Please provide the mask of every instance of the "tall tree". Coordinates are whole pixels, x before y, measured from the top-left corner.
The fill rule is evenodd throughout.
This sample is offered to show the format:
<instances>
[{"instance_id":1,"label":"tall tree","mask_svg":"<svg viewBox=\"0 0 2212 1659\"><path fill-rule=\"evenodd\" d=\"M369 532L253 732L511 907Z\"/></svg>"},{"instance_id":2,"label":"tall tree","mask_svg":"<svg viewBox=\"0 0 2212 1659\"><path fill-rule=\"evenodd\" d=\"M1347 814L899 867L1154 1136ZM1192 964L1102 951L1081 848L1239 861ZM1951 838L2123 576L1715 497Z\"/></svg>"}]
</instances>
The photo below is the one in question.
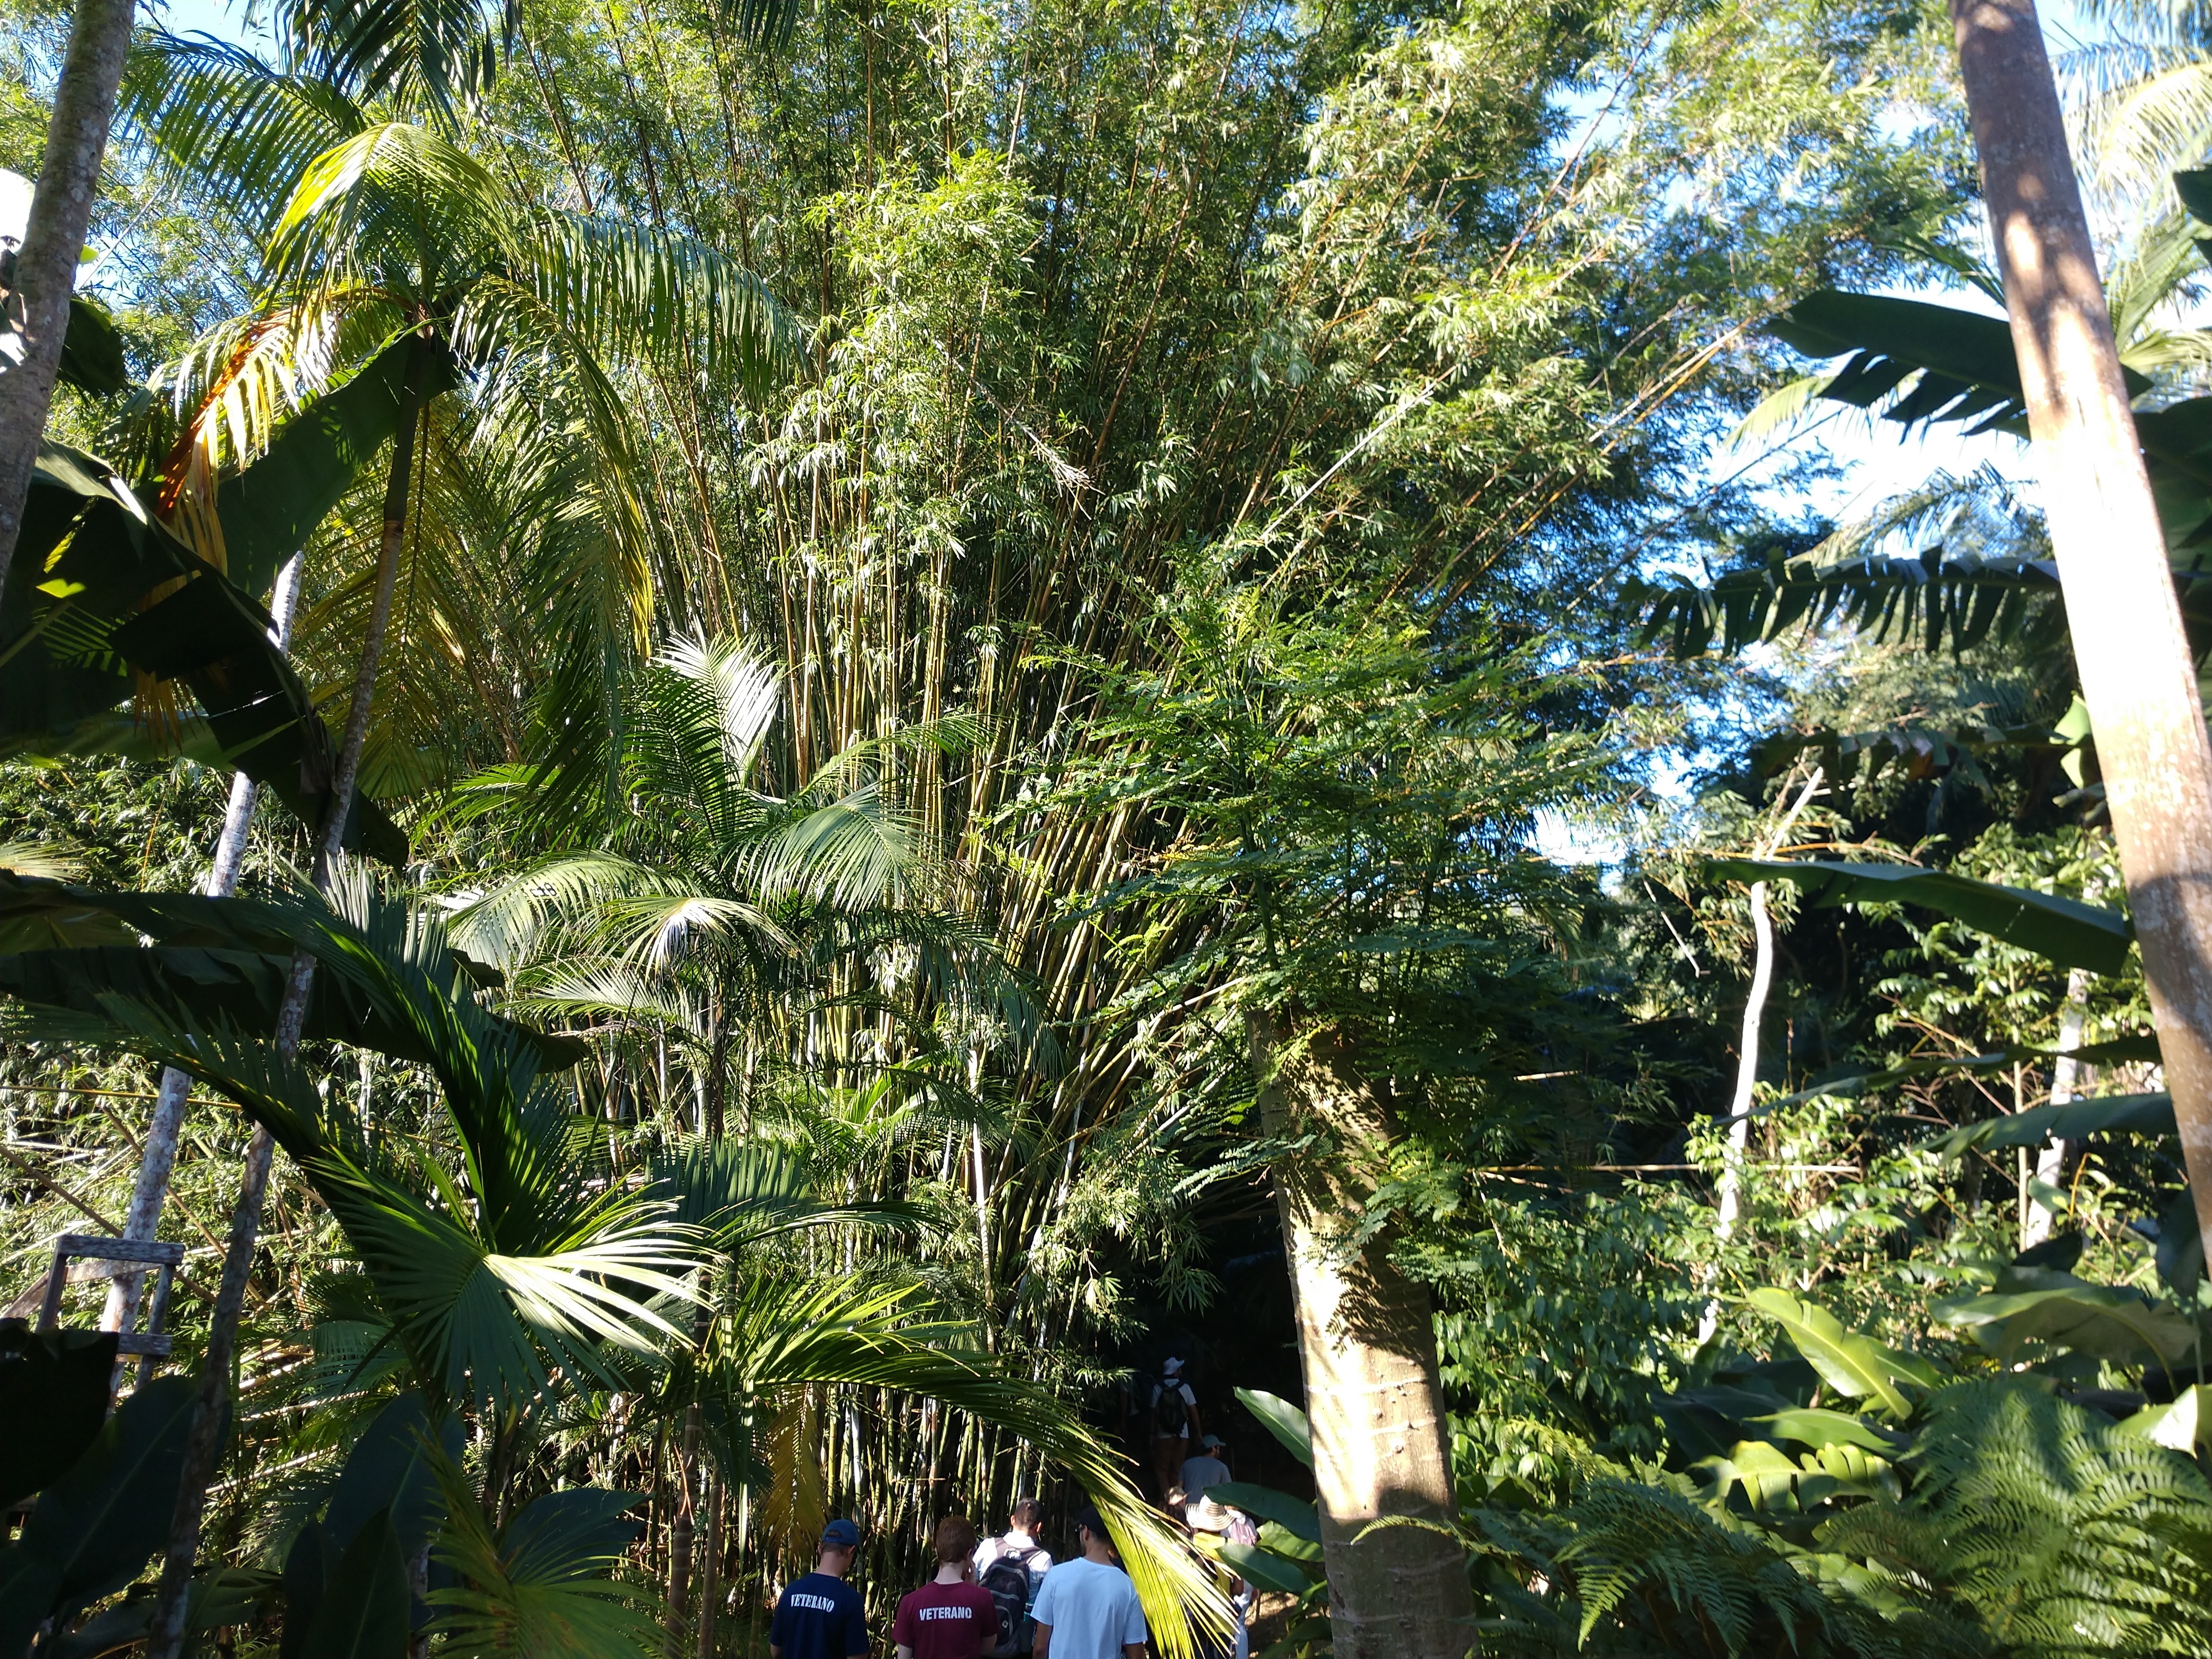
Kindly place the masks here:
<instances>
[{"instance_id":1,"label":"tall tree","mask_svg":"<svg viewBox=\"0 0 2212 1659\"><path fill-rule=\"evenodd\" d=\"M58 81L36 194L0 317L0 587L5 587L60 364L76 273L84 247L131 34L136 0L79 0Z\"/></svg>"},{"instance_id":2,"label":"tall tree","mask_svg":"<svg viewBox=\"0 0 2212 1659\"><path fill-rule=\"evenodd\" d=\"M1952 0L1952 15L2008 312L2084 696L2096 740L2164 1062L2201 1227L2212 1231L2212 740L2142 455L2033 0Z\"/></svg>"},{"instance_id":3,"label":"tall tree","mask_svg":"<svg viewBox=\"0 0 2212 1659\"><path fill-rule=\"evenodd\" d=\"M1258 585L1225 591L1197 569L1159 616L1171 662L1146 673L1098 666L1100 757L1075 769L1081 799L1135 817L1152 847L1108 905L1158 907L1188 919L1187 949L1152 963L1153 991L1139 1005L1177 1060L1257 1102L1291 1267L1338 1659L1458 1659L1471 1648L1473 1608L1462 1553L1445 1529L1455 1506L1429 1294L1393 1259L1400 1240L1377 1194L1432 1148L1455 1146L1526 1104L1524 1078L1549 1071L1564 985L1545 966L1547 920L1572 910L1575 882L1527 850L1534 814L1603 793L1602 763L1569 719L1553 732L1537 709L1571 708L1570 684L1491 639L1443 646L1417 619L1345 591L1294 606ZM1368 1531L1389 1517L1426 1524ZM1159 951L1158 921L1138 935Z\"/></svg>"}]
</instances>

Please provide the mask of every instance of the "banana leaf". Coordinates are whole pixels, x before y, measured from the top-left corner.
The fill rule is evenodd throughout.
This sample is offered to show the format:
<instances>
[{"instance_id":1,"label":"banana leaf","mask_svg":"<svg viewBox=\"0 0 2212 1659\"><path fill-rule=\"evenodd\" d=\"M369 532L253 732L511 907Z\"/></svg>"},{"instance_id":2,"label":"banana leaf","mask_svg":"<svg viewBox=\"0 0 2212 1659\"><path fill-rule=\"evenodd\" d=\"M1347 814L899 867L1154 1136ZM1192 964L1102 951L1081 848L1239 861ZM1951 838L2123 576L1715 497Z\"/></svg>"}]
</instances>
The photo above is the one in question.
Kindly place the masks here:
<instances>
[{"instance_id":1,"label":"banana leaf","mask_svg":"<svg viewBox=\"0 0 2212 1659\"><path fill-rule=\"evenodd\" d=\"M35 1431L0 1434L0 1510L10 1507L64 1474L94 1442L107 1415L118 1340L114 1333L75 1331L33 1332L19 1323L0 1326L0 1423L35 1425Z\"/></svg>"},{"instance_id":2,"label":"banana leaf","mask_svg":"<svg viewBox=\"0 0 2212 1659\"><path fill-rule=\"evenodd\" d=\"M1748 883L1783 880L1798 886L1810 905L1838 906L1865 902L1906 902L1933 909L2056 963L2113 975L2122 971L2134 936L2131 921L2119 911L1916 866L1728 858L1711 860L1707 866L1715 874Z\"/></svg>"},{"instance_id":3,"label":"banana leaf","mask_svg":"<svg viewBox=\"0 0 2212 1659\"><path fill-rule=\"evenodd\" d=\"M143 682L151 689L152 720L174 725L173 683L181 684L199 704L222 752L311 826L322 823L335 769L334 744L306 686L270 638L270 617L254 599L149 517L126 483L94 456L42 442L15 557L0 601L0 754L43 751L124 702ZM406 859L406 836L374 804L356 795L344 844L398 865Z\"/></svg>"},{"instance_id":4,"label":"banana leaf","mask_svg":"<svg viewBox=\"0 0 2212 1659\"><path fill-rule=\"evenodd\" d=\"M303 546L363 468L393 436L410 349L430 355L422 394L427 401L459 385L458 365L443 346L409 339L389 347L344 385L316 398L285 424L264 455L218 486L216 507L224 544L226 571L235 584L254 595L269 592L282 564Z\"/></svg>"},{"instance_id":5,"label":"banana leaf","mask_svg":"<svg viewBox=\"0 0 2212 1659\"><path fill-rule=\"evenodd\" d=\"M2051 1139L2074 1139L2093 1133L2123 1133L2170 1135L2177 1131L2171 1095L2156 1093L2090 1097L1979 1121L1920 1143L1920 1148L1954 1158L1970 1150L1996 1151L2010 1147L2040 1146Z\"/></svg>"},{"instance_id":6,"label":"banana leaf","mask_svg":"<svg viewBox=\"0 0 2212 1659\"><path fill-rule=\"evenodd\" d=\"M1204 1496L1218 1503L1239 1509L1266 1521L1279 1524L1295 1537L1316 1545L1322 1541L1317 1505L1273 1488L1247 1482L1230 1481L1206 1487Z\"/></svg>"},{"instance_id":7,"label":"banana leaf","mask_svg":"<svg viewBox=\"0 0 2212 1659\"><path fill-rule=\"evenodd\" d=\"M1800 1352L1829 1385L1848 1398L1869 1398L1884 1412L1900 1419L1910 1413L1911 1404L1896 1385L1904 1381L1932 1389L1941 1380L1932 1365L1844 1328L1826 1309L1778 1289L1761 1288L1745 1298L1749 1305L1779 1323Z\"/></svg>"},{"instance_id":8,"label":"banana leaf","mask_svg":"<svg viewBox=\"0 0 2212 1659\"><path fill-rule=\"evenodd\" d=\"M1850 1098L1882 1091L1899 1083L1934 1076L2003 1071L2023 1061L2042 1062L2068 1056L2084 1065L2157 1064L2161 1057L2155 1036L2124 1036L2062 1052L2028 1045L2008 1044L1974 1055L1950 1057L1921 1056L1882 1067L1841 1067L1817 1079L1805 1089L1766 1103L1760 1109L1770 1110L1822 1097Z\"/></svg>"},{"instance_id":9,"label":"banana leaf","mask_svg":"<svg viewBox=\"0 0 2212 1659\"><path fill-rule=\"evenodd\" d=\"M1313 1460L1310 1423L1305 1412L1266 1391L1238 1388L1234 1390L1237 1398L1285 1449L1310 1468Z\"/></svg>"},{"instance_id":10,"label":"banana leaf","mask_svg":"<svg viewBox=\"0 0 2212 1659\"><path fill-rule=\"evenodd\" d=\"M1941 1297L1929 1304L1933 1318L1968 1329L2001 1360L2008 1364L2027 1343L2038 1340L2121 1364L2153 1363L2170 1366L2188 1358L2198 1343L2197 1323L2132 1287L2092 1285L2069 1275L2040 1269L2011 1269L2005 1274L1996 1292Z\"/></svg>"}]
</instances>

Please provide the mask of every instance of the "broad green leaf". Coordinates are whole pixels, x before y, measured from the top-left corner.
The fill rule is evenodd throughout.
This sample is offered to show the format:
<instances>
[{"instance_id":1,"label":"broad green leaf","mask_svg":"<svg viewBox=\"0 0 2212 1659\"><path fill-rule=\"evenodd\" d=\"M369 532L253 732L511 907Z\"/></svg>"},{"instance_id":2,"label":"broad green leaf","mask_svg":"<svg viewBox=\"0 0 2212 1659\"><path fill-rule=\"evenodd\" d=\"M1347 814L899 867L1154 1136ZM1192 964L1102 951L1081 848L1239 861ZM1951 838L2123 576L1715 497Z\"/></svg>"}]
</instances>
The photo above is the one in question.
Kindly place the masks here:
<instances>
[{"instance_id":1,"label":"broad green leaf","mask_svg":"<svg viewBox=\"0 0 2212 1659\"><path fill-rule=\"evenodd\" d=\"M179 682L199 703L222 751L309 825L320 824L335 765L335 745L307 687L270 638L270 619L258 601L152 520L125 483L101 459L56 444L42 443L15 558L0 602L0 754L68 749L83 727L133 696L133 672L156 682ZM406 857L406 837L373 803L357 796L346 844L394 863ZM58 581L70 591L59 599L45 591Z\"/></svg>"},{"instance_id":2,"label":"broad green leaf","mask_svg":"<svg viewBox=\"0 0 2212 1659\"><path fill-rule=\"evenodd\" d=\"M1762 1428L1771 1435L1818 1449L1833 1446L1850 1446L1880 1454L1893 1455L1900 1448L1900 1439L1850 1413L1817 1407L1795 1407L1747 1419L1747 1425Z\"/></svg>"},{"instance_id":3,"label":"broad green leaf","mask_svg":"<svg viewBox=\"0 0 2212 1659\"><path fill-rule=\"evenodd\" d=\"M19 1543L0 1547L0 1652L16 1654L27 1653L36 1630L53 1614L60 1570L55 1561Z\"/></svg>"},{"instance_id":4,"label":"broad green leaf","mask_svg":"<svg viewBox=\"0 0 2212 1659\"><path fill-rule=\"evenodd\" d=\"M1324 1559L1323 1547L1318 1541L1310 1540L1279 1522L1269 1521L1261 1524L1257 1530L1259 1542L1265 1549L1289 1559L1318 1566Z\"/></svg>"},{"instance_id":5,"label":"broad green leaf","mask_svg":"<svg viewBox=\"0 0 2212 1659\"><path fill-rule=\"evenodd\" d=\"M1900 1083L1933 1077L2004 1072L2022 1062L2043 1063L2059 1057L2057 1051L2028 1045L2005 1044L1973 1055L1917 1057L1886 1067L1843 1067L1818 1078L1806 1088L1765 1103L1762 1109L1796 1104L1819 1098L1850 1098L1886 1091ZM2154 1036L2132 1036L2084 1046L2069 1052L2081 1064L2094 1066L2159 1062L2160 1054Z\"/></svg>"},{"instance_id":6,"label":"broad green leaf","mask_svg":"<svg viewBox=\"0 0 2212 1659\"><path fill-rule=\"evenodd\" d=\"M1767 1511L1795 1511L1813 1507L1840 1489L1840 1483L1824 1473L1808 1470L1769 1442L1753 1440L1739 1443L1724 1456L1706 1459L1693 1466L1694 1471L1712 1484L1715 1498L1723 1501L1740 1486L1754 1509Z\"/></svg>"},{"instance_id":7,"label":"broad green leaf","mask_svg":"<svg viewBox=\"0 0 2212 1659\"><path fill-rule=\"evenodd\" d=\"M444 346L410 337L386 349L341 386L317 396L283 425L265 453L219 485L216 498L228 577L250 595L268 593L283 563L306 544L360 473L390 442L397 426L408 356L419 349L428 356L425 397L434 397L459 385L458 366Z\"/></svg>"},{"instance_id":8,"label":"broad green leaf","mask_svg":"<svg viewBox=\"0 0 2212 1659\"><path fill-rule=\"evenodd\" d=\"M2148 1407L2121 1422L2119 1431L2142 1437L2169 1449L2187 1454L2212 1438L2212 1413L2206 1411L2212 1388L2200 1383L2180 1391L2172 1401Z\"/></svg>"},{"instance_id":9,"label":"broad green leaf","mask_svg":"<svg viewBox=\"0 0 2212 1659\"><path fill-rule=\"evenodd\" d=\"M1786 880L1799 887L1811 905L1844 905L1868 902L1905 902L1937 910L2014 946L2032 951L2057 963L2112 975L2123 971L2134 936L2131 922L2119 912L2063 898L1913 866L1729 858L1711 860L1707 867L1717 875L1746 882Z\"/></svg>"},{"instance_id":10,"label":"broad green leaf","mask_svg":"<svg viewBox=\"0 0 2212 1659\"><path fill-rule=\"evenodd\" d=\"M1935 1386L1939 1378L1927 1363L1903 1354L1862 1334L1846 1330L1824 1307L1778 1289L1762 1287L1746 1298L1749 1305L1779 1322L1803 1356L1829 1384L1850 1398L1870 1398L1887 1414L1901 1418L1910 1412L1910 1404L1895 1383L1907 1380L1927 1388Z\"/></svg>"},{"instance_id":11,"label":"broad green leaf","mask_svg":"<svg viewBox=\"0 0 2212 1659\"><path fill-rule=\"evenodd\" d=\"M1259 1390L1238 1388L1234 1390L1237 1398L1284 1447L1310 1468L1313 1460L1310 1421L1304 1411L1275 1395Z\"/></svg>"},{"instance_id":12,"label":"broad green leaf","mask_svg":"<svg viewBox=\"0 0 2212 1659\"><path fill-rule=\"evenodd\" d=\"M1207 1486L1204 1495L1216 1502L1242 1510L1254 1516L1279 1524L1297 1537L1317 1545L1322 1539L1316 1504L1273 1488L1250 1483L1231 1481Z\"/></svg>"},{"instance_id":13,"label":"broad green leaf","mask_svg":"<svg viewBox=\"0 0 2212 1659\"><path fill-rule=\"evenodd\" d=\"M1297 1564L1258 1547L1225 1540L1221 1547L1221 1558L1239 1576L1259 1587L1295 1595L1303 1595L1312 1584L1314 1577Z\"/></svg>"},{"instance_id":14,"label":"broad green leaf","mask_svg":"<svg viewBox=\"0 0 2212 1659\"><path fill-rule=\"evenodd\" d=\"M404 1557L411 1557L428 1539L441 1518L443 1500L430 1465L439 1449L451 1460L460 1456L465 1430L457 1414L447 1413L435 1435L419 1390L409 1389L387 1404L354 1442L321 1522L331 1550L343 1553L371 1516L387 1512Z\"/></svg>"},{"instance_id":15,"label":"broad green leaf","mask_svg":"<svg viewBox=\"0 0 2212 1659\"><path fill-rule=\"evenodd\" d=\"M18 1325L0 1328L0 1424L37 1424L38 1432L0 1433L0 1510L12 1505L62 1476L93 1443L107 1416L117 1341L115 1334L76 1331L36 1333Z\"/></svg>"},{"instance_id":16,"label":"broad green leaf","mask_svg":"<svg viewBox=\"0 0 2212 1659\"><path fill-rule=\"evenodd\" d=\"M325 1582L307 1640L307 1659L397 1659L407 1650L411 1599L405 1562L388 1510L380 1510L362 1522Z\"/></svg>"},{"instance_id":17,"label":"broad green leaf","mask_svg":"<svg viewBox=\"0 0 2212 1659\"><path fill-rule=\"evenodd\" d=\"M128 390L131 383L121 336L111 315L99 301L80 293L71 296L57 379L96 397L112 397Z\"/></svg>"},{"instance_id":18,"label":"broad green leaf","mask_svg":"<svg viewBox=\"0 0 2212 1659\"><path fill-rule=\"evenodd\" d=\"M111 1417L84 1455L64 1476L45 1487L22 1536L22 1547L53 1564L57 1605L75 1610L131 1583L166 1540L198 1389L192 1377L173 1373L137 1389Z\"/></svg>"},{"instance_id":19,"label":"broad green leaf","mask_svg":"<svg viewBox=\"0 0 2212 1659\"><path fill-rule=\"evenodd\" d=\"M2039 1340L2120 1363L2179 1364L2196 1350L2198 1334L2195 1322L2174 1310L2159 1306L2135 1288L2087 1284L2066 1274L2031 1269L2009 1272L2007 1283L2027 1280L2033 1287L1940 1298L1930 1304L1929 1313L1939 1321L1967 1328L2002 1359L2009 1362L2028 1341Z\"/></svg>"},{"instance_id":20,"label":"broad green leaf","mask_svg":"<svg viewBox=\"0 0 2212 1659\"><path fill-rule=\"evenodd\" d=\"M2157 1094L2094 1097L1982 1120L1920 1143L1921 1148L1953 1158L1976 1148L1986 1151L2039 1146L2053 1138L2075 1139L2094 1133L2173 1134L2176 1128L2171 1095Z\"/></svg>"}]
</instances>

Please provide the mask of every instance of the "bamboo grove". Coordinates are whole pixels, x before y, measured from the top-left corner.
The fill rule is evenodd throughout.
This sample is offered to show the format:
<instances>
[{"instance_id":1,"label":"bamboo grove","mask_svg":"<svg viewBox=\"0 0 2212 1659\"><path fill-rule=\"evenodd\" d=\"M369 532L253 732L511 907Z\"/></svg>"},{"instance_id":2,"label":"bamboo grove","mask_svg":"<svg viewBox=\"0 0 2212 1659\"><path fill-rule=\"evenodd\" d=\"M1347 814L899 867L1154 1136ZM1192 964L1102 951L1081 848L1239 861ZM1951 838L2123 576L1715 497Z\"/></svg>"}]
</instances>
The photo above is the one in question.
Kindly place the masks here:
<instances>
[{"instance_id":1,"label":"bamboo grove","mask_svg":"<svg viewBox=\"0 0 2212 1659\"><path fill-rule=\"evenodd\" d=\"M2005 325L1952 17L1923 0L1476 0L1386 9L1353 0L745 0L280 4L132 16L64 343L47 341L53 191L8 236L0 450L33 369L58 378L0 592L0 1395L31 1431L0 1468L0 1650L28 1654L753 1655L830 1516L850 1517L877 1645L948 1512L991 1529L1035 1494L1056 1551L1096 1503L1165 1654L2128 1654L2212 1651L2206 1280L2180 1144L2194 1107L2162 1058L2120 842L2088 711L2096 644L2020 459L2040 406ZM2193 320L2212 225L2203 20L2112 1L2059 71L2185 647L2202 668L2206 337ZM105 1L15 0L0 114L22 189L60 179ZM1251 1542L1161 1501L1146 1424L1173 1354L1231 1447ZM2011 458L1869 504L1836 489L1850 422L1914 441L1964 428ZM62 1422L70 1364L98 1407Z\"/></svg>"}]
</instances>

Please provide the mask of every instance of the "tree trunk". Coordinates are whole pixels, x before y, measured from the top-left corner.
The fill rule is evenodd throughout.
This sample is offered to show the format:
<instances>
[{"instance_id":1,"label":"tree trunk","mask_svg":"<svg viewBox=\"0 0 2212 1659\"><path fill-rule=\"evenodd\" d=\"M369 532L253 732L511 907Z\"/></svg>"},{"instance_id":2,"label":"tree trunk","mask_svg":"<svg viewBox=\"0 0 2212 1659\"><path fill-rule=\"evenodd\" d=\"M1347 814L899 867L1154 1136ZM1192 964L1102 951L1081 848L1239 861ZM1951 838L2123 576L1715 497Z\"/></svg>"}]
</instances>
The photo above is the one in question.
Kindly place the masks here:
<instances>
[{"instance_id":1,"label":"tree trunk","mask_svg":"<svg viewBox=\"0 0 2212 1659\"><path fill-rule=\"evenodd\" d=\"M2069 623L2145 967L2147 988L2200 1224L2212 1237L2212 760L2193 659L2183 629L2161 529L2144 468L2033 0L1950 0L1955 38Z\"/></svg>"},{"instance_id":2,"label":"tree trunk","mask_svg":"<svg viewBox=\"0 0 2212 1659\"><path fill-rule=\"evenodd\" d=\"M670 1530L670 1556L663 1645L665 1659L679 1659L684 1649L694 1540L697 1454L702 1423L701 1407L696 1401L686 1408L678 1449L673 1516Z\"/></svg>"},{"instance_id":3,"label":"tree trunk","mask_svg":"<svg viewBox=\"0 0 2212 1659\"><path fill-rule=\"evenodd\" d=\"M2050 1102L2053 1106L2069 1103L2075 1098L2081 1079L2081 1068L2074 1052L2080 1048L2086 1027L2086 1009L2090 976L2087 970L2077 968L2069 970L2067 998L2062 1015ZM2067 1143L2055 1136L2037 1151L2035 1177L2048 1188L2059 1188L2063 1182ZM2022 1249L2031 1248L2049 1239L2054 1215L2038 1200L2028 1208L2022 1231Z\"/></svg>"},{"instance_id":4,"label":"tree trunk","mask_svg":"<svg viewBox=\"0 0 2212 1659\"><path fill-rule=\"evenodd\" d=\"M0 326L0 591L4 588L52 395L77 268L88 227L132 27L134 0L78 0L58 86L41 169Z\"/></svg>"},{"instance_id":5,"label":"tree trunk","mask_svg":"<svg viewBox=\"0 0 2212 1659\"><path fill-rule=\"evenodd\" d=\"M1752 883L1747 895L1754 941L1753 972L1741 1024L1738 1073L1730 1107L1729 1143L1718 1183L1715 1237L1723 1243L1731 1237L1740 1211L1741 1170L1748 1149L1748 1120L1753 1106L1765 1007L1771 989L1774 939L1765 882ZM1761 859L1772 859L1784 844L1797 818L1815 797L1824 780L1824 769L1815 767L1805 787L1778 824L1756 846L1755 855ZM1712 1336L1718 1325L1719 1303L1709 1300L1701 1318L1698 1337L1700 1346Z\"/></svg>"},{"instance_id":6,"label":"tree trunk","mask_svg":"<svg viewBox=\"0 0 2212 1659\"><path fill-rule=\"evenodd\" d=\"M255 1249L274 1144L267 1130L258 1126L250 1139L201 1375L196 1413L187 1441L146 1659L179 1659L191 1570L198 1548L207 1489L215 1471L227 1422L237 1328ZM327 893L350 812L401 554L420 412L424 353L413 354L401 404L385 503L374 598L314 866L315 885ZM314 960L300 951L293 957L279 1013L275 1045L287 1061L297 1054L313 978Z\"/></svg>"},{"instance_id":7,"label":"tree trunk","mask_svg":"<svg viewBox=\"0 0 2212 1659\"><path fill-rule=\"evenodd\" d=\"M144 1154L122 1237L149 1242L156 1237L172 1176L191 1079L171 1066L163 1072L144 1144ZM234 773L226 817L204 890L210 896L229 896L235 889L258 799L258 786L243 770ZM287 647L303 570L304 555L295 554L280 571L272 597L273 641L281 651ZM119 1273L112 1282L100 1328L124 1332L135 1325L137 1304L145 1274L140 1270Z\"/></svg>"},{"instance_id":8,"label":"tree trunk","mask_svg":"<svg viewBox=\"0 0 2212 1659\"><path fill-rule=\"evenodd\" d=\"M1453 1539L1424 1528L1395 1527L1359 1542L1361 1531L1382 1516L1407 1516L1449 1525L1455 1512L1430 1300L1424 1288L1395 1269L1381 1237L1349 1255L1340 1237L1344 1224L1357 1218L1367 1187L1356 1165L1386 1151L1394 1129L1382 1090L1363 1078L1331 1034L1318 1035L1302 1053L1285 1054L1282 1031L1267 1014L1251 1012L1246 1024L1263 1117L1271 1135L1316 1133L1339 1149L1334 1160L1306 1158L1277 1165L1276 1190L1291 1269L1309 1414L1336 1659L1463 1659L1474 1648L1474 1607L1464 1552Z\"/></svg>"},{"instance_id":9,"label":"tree trunk","mask_svg":"<svg viewBox=\"0 0 2212 1659\"><path fill-rule=\"evenodd\" d=\"M723 1540L722 1524L724 1491L710 1468L706 1476L706 1496L701 1505L705 1522L703 1544L699 1560L700 1588L699 1610L696 1620L696 1659L714 1659L716 1637L715 1627L720 1591L719 1572Z\"/></svg>"}]
</instances>

